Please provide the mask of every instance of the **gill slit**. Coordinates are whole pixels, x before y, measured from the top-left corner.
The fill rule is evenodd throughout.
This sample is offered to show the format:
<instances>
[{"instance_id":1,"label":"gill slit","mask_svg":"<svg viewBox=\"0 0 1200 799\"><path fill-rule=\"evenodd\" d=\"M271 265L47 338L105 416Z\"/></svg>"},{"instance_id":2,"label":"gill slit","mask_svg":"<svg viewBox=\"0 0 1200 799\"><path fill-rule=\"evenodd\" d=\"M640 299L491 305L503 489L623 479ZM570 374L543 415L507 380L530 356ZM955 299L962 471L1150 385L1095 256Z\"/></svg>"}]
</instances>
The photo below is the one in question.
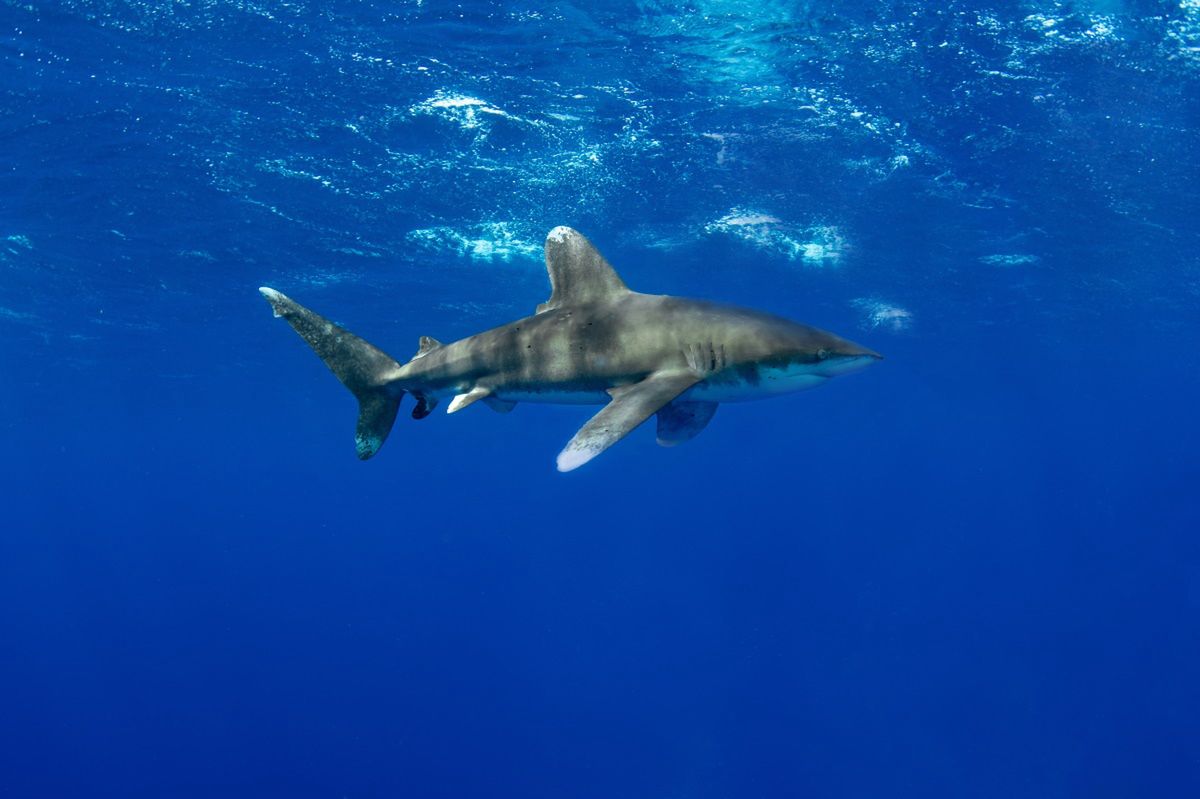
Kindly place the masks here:
<instances>
[{"instance_id":1,"label":"gill slit","mask_svg":"<svg viewBox=\"0 0 1200 799\"><path fill-rule=\"evenodd\" d=\"M704 343L695 343L687 345L683 350L683 354L688 365L692 370L701 375L707 376L722 370L726 367L727 363L726 353L724 344L716 345L711 341Z\"/></svg>"}]
</instances>

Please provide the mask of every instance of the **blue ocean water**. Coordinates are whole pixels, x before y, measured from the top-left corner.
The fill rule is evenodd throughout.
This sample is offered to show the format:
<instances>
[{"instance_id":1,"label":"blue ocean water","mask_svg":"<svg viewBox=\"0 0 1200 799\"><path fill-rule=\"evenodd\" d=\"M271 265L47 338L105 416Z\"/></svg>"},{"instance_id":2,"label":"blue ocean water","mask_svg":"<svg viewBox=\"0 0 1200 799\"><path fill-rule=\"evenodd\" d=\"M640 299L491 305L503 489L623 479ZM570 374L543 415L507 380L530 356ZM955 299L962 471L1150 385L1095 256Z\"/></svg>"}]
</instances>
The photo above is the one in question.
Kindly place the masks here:
<instances>
[{"instance_id":1,"label":"blue ocean water","mask_svg":"<svg viewBox=\"0 0 1200 799\"><path fill-rule=\"evenodd\" d=\"M978 3L614 2L610 3L2 1L0 24L0 795L16 797L1191 797L1200 792L1200 421L1200 4L1196 0ZM810 393L724 408L695 442L665 450L642 428L581 471L558 475L553 458L592 409L527 405L504 417L479 406L413 423L406 407L382 453L366 464L353 456L354 400L259 298L258 285L276 286L403 360L424 334L449 341L527 314L549 295L540 243L560 223L586 232L636 290L734 301L812 323L882 351L885 362Z\"/></svg>"}]
</instances>

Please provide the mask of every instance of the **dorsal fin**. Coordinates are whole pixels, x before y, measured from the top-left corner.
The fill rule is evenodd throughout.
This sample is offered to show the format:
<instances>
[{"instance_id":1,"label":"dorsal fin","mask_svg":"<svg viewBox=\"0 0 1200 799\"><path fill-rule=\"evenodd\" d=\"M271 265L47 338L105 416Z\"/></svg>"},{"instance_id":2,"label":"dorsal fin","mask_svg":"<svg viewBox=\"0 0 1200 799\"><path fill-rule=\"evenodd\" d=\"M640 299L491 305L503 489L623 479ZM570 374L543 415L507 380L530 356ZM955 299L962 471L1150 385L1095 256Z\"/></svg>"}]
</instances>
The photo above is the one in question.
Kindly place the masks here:
<instances>
[{"instance_id":1,"label":"dorsal fin","mask_svg":"<svg viewBox=\"0 0 1200 799\"><path fill-rule=\"evenodd\" d=\"M429 352L442 346L441 342L429 336L421 336L419 339L419 349L413 357L414 360L428 354Z\"/></svg>"},{"instance_id":2,"label":"dorsal fin","mask_svg":"<svg viewBox=\"0 0 1200 799\"><path fill-rule=\"evenodd\" d=\"M535 309L539 313L563 306L594 302L617 297L630 291L612 267L586 237L568 226L555 227L548 235L545 244L545 260L552 288L551 297Z\"/></svg>"}]
</instances>

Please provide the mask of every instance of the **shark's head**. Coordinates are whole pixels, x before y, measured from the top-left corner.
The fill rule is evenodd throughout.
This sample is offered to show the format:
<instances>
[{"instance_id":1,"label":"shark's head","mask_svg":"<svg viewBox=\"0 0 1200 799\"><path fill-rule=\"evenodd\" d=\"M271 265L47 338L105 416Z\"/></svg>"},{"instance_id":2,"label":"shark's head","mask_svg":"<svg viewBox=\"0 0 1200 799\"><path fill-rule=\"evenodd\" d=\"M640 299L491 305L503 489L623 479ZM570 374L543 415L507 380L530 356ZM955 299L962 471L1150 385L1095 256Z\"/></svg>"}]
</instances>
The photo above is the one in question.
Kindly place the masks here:
<instances>
[{"instance_id":1,"label":"shark's head","mask_svg":"<svg viewBox=\"0 0 1200 799\"><path fill-rule=\"evenodd\" d=\"M766 394L784 393L815 387L825 383L831 378L861 370L883 358L879 353L823 330L765 314L752 317L741 329L736 359L740 378Z\"/></svg>"},{"instance_id":2,"label":"shark's head","mask_svg":"<svg viewBox=\"0 0 1200 799\"><path fill-rule=\"evenodd\" d=\"M838 376L858 371L882 359L879 353L830 333L824 331L812 330L817 336L819 345L813 351L811 338L796 352L799 364L809 361L808 372L828 378Z\"/></svg>"}]
</instances>

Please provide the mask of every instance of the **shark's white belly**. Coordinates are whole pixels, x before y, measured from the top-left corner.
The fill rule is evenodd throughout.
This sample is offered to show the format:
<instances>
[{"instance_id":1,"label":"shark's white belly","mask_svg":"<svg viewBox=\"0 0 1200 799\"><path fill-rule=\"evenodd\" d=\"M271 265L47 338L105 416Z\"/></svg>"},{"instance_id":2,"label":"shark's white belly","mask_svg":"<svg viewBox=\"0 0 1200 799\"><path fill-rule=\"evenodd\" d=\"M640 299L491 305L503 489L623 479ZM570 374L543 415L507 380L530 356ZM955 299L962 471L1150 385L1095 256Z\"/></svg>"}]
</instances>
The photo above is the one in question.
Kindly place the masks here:
<instances>
[{"instance_id":1,"label":"shark's white belly","mask_svg":"<svg viewBox=\"0 0 1200 799\"><path fill-rule=\"evenodd\" d=\"M821 375L795 370L761 369L757 382L720 380L714 381L703 381L682 394L679 399L683 401L734 402L762 399L814 388L826 382L828 378ZM552 386L547 386L546 390L514 390L498 387L492 395L505 401L553 404L585 405L606 404L611 398L606 392L555 390Z\"/></svg>"},{"instance_id":2,"label":"shark's white belly","mask_svg":"<svg viewBox=\"0 0 1200 799\"><path fill-rule=\"evenodd\" d=\"M558 391L551 389L543 391L516 391L499 388L494 392L494 396L507 401L552 404L584 405L605 404L612 398L605 392Z\"/></svg>"},{"instance_id":3,"label":"shark's white belly","mask_svg":"<svg viewBox=\"0 0 1200 799\"><path fill-rule=\"evenodd\" d=\"M765 369L760 371L760 379L756 382L740 380L735 382L701 382L680 396L680 400L687 401L724 402L736 402L763 399L818 387L829 379L821 375L791 371Z\"/></svg>"}]
</instances>

